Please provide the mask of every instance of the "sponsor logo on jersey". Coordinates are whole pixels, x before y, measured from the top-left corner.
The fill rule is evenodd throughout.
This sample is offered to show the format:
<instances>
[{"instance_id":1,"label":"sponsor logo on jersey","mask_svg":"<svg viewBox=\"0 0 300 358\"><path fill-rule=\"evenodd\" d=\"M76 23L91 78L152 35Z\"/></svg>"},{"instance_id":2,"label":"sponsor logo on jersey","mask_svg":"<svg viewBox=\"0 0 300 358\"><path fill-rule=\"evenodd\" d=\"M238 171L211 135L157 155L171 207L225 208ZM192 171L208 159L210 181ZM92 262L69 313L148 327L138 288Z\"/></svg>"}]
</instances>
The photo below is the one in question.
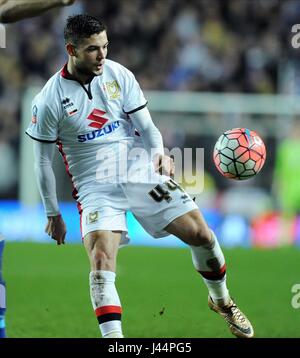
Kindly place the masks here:
<instances>
[{"instance_id":1,"label":"sponsor logo on jersey","mask_svg":"<svg viewBox=\"0 0 300 358\"><path fill-rule=\"evenodd\" d=\"M91 122L89 125L89 126L94 128L101 129L108 121L108 119L102 116L106 114L106 112L98 109L93 109L93 110L87 118L87 119L91 121Z\"/></svg>"},{"instance_id":2,"label":"sponsor logo on jersey","mask_svg":"<svg viewBox=\"0 0 300 358\"><path fill-rule=\"evenodd\" d=\"M117 81L115 80L111 82L106 82L105 85L109 98L110 99L115 100L120 98L120 90L121 90L119 85Z\"/></svg>"},{"instance_id":3,"label":"sponsor logo on jersey","mask_svg":"<svg viewBox=\"0 0 300 358\"><path fill-rule=\"evenodd\" d=\"M66 109L74 105L74 104L71 100L71 99L67 97L62 100L63 108Z\"/></svg>"},{"instance_id":4,"label":"sponsor logo on jersey","mask_svg":"<svg viewBox=\"0 0 300 358\"><path fill-rule=\"evenodd\" d=\"M78 136L78 142L84 143L82 142L90 141L109 134L113 132L119 128L120 124L119 120L114 122L109 124L104 127L85 134L79 135Z\"/></svg>"},{"instance_id":5,"label":"sponsor logo on jersey","mask_svg":"<svg viewBox=\"0 0 300 358\"><path fill-rule=\"evenodd\" d=\"M71 99L67 97L62 100L62 102L63 108L68 116L70 117L74 115L74 114L78 112L78 109L73 107L75 106Z\"/></svg>"},{"instance_id":6,"label":"sponsor logo on jersey","mask_svg":"<svg viewBox=\"0 0 300 358\"><path fill-rule=\"evenodd\" d=\"M36 124L37 120L37 117L38 109L36 105L34 105L32 109L32 117L31 122L34 124Z\"/></svg>"}]
</instances>

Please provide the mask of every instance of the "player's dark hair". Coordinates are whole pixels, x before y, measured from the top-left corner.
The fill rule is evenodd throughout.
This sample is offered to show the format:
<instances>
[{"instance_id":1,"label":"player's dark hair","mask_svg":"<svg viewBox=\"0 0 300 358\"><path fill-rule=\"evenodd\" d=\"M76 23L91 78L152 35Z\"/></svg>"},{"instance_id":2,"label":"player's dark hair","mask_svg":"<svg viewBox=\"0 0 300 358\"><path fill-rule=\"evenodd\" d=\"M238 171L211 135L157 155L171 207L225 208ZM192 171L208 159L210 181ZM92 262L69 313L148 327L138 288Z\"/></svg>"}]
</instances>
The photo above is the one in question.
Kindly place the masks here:
<instances>
[{"instance_id":1,"label":"player's dark hair","mask_svg":"<svg viewBox=\"0 0 300 358\"><path fill-rule=\"evenodd\" d=\"M65 27L64 32L65 43L69 42L75 45L77 45L82 39L87 38L95 34L98 34L106 30L105 25L96 18L92 16L85 14L81 14L79 15L69 16Z\"/></svg>"}]
</instances>

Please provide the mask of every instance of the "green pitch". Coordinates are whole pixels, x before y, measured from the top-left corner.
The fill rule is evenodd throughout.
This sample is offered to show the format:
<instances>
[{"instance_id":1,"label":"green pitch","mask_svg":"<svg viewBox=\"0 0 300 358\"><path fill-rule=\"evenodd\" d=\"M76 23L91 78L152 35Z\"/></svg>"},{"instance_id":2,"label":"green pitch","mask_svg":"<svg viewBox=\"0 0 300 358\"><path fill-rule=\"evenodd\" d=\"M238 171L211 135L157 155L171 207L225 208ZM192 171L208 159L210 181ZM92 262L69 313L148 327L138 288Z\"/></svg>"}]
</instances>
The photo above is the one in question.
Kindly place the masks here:
<instances>
[{"instance_id":1,"label":"green pitch","mask_svg":"<svg viewBox=\"0 0 300 358\"><path fill-rule=\"evenodd\" d=\"M89 267L83 245L67 245L58 247L54 245L26 243L10 243L5 246L4 273L7 283L7 329L9 337L99 337L97 322L90 304L88 281ZM222 319L207 307L207 292L200 275L195 272L192 266L189 249L166 249L135 247L126 247L119 252L117 285L123 306L123 325L125 337L232 337ZM300 251L292 248L273 250L248 250L240 249L224 250L227 260L228 283L231 293L241 308L252 321L257 337L300 337L300 309L294 309L291 304L292 296L291 288L295 283L300 283L299 266Z\"/></svg>"}]
</instances>

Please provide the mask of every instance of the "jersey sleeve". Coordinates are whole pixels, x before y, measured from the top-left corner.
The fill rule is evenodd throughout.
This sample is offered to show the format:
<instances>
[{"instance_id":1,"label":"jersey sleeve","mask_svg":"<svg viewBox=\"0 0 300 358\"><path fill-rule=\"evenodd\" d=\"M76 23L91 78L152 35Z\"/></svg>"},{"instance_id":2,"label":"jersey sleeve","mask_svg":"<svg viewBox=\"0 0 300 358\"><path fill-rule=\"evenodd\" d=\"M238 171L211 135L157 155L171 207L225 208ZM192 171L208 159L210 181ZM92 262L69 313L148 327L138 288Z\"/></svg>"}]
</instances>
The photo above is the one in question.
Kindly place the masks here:
<instances>
[{"instance_id":1,"label":"jersey sleeve","mask_svg":"<svg viewBox=\"0 0 300 358\"><path fill-rule=\"evenodd\" d=\"M56 142L58 137L58 119L59 115L54 113L56 112L38 95L35 98L32 103L32 117L31 122L29 126L26 131L26 134L30 136L33 139L43 142Z\"/></svg>"},{"instance_id":2,"label":"jersey sleeve","mask_svg":"<svg viewBox=\"0 0 300 358\"><path fill-rule=\"evenodd\" d=\"M144 96L139 84L136 79L132 72L128 71L127 69L125 73L124 94L124 98L123 109L126 114L131 114L145 107L146 107L147 103L148 103Z\"/></svg>"}]
</instances>

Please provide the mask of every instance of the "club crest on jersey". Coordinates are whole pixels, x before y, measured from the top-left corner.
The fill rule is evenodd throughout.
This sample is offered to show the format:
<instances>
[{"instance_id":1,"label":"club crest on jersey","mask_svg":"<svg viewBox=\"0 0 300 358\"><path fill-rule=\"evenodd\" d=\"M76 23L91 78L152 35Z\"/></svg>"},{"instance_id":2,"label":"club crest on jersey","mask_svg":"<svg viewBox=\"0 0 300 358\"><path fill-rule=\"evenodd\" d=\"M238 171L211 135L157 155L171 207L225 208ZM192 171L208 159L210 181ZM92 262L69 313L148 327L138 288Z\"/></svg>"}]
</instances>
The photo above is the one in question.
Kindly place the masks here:
<instances>
[{"instance_id":1,"label":"club crest on jersey","mask_svg":"<svg viewBox=\"0 0 300 358\"><path fill-rule=\"evenodd\" d=\"M88 214L87 219L87 224L91 224L96 223L99 219L99 212L97 211L93 212L92 212Z\"/></svg>"},{"instance_id":2,"label":"club crest on jersey","mask_svg":"<svg viewBox=\"0 0 300 358\"><path fill-rule=\"evenodd\" d=\"M120 90L121 90L119 85L117 81L115 80L111 82L106 82L105 85L109 98L110 99L115 100L120 98Z\"/></svg>"},{"instance_id":3,"label":"club crest on jersey","mask_svg":"<svg viewBox=\"0 0 300 358\"><path fill-rule=\"evenodd\" d=\"M78 109L76 108L74 108L74 104L69 97L65 97L62 101L63 108L67 116L70 117L78 112Z\"/></svg>"}]
</instances>

